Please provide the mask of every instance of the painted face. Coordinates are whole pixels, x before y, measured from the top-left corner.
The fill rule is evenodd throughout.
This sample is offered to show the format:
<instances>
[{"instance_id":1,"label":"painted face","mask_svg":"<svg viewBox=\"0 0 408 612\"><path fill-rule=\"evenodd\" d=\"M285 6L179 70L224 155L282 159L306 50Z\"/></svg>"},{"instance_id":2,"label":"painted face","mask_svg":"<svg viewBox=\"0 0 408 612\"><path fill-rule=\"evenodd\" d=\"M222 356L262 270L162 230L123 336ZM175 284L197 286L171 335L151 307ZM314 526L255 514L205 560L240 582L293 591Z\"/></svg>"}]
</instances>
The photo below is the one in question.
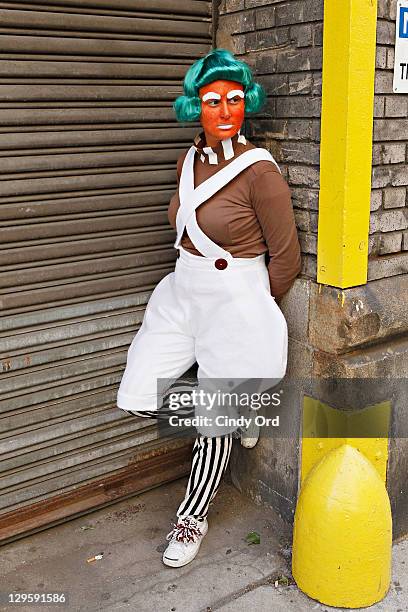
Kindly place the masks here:
<instances>
[{"instance_id":1,"label":"painted face","mask_svg":"<svg viewBox=\"0 0 408 612\"><path fill-rule=\"evenodd\" d=\"M201 100L201 123L205 132L208 146L214 146L216 142L235 136L240 129L244 120L245 109L244 94L244 90L242 84L232 81L217 80L204 86L199 89L199 96Z\"/></svg>"}]
</instances>

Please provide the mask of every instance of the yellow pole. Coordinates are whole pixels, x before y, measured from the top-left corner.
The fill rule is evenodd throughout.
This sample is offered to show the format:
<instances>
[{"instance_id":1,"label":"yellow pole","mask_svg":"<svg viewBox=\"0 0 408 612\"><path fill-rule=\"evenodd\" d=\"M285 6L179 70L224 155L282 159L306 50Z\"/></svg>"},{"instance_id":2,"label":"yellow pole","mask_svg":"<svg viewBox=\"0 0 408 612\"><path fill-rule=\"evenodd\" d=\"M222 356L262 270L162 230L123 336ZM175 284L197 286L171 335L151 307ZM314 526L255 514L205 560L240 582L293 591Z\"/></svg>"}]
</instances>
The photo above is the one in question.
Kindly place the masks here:
<instances>
[{"instance_id":1,"label":"yellow pole","mask_svg":"<svg viewBox=\"0 0 408 612\"><path fill-rule=\"evenodd\" d=\"M373 111L376 44L377 1L373 0L324 0L324 15L321 134L320 165L320 184L318 230L317 282L343 288L367 283L367 266L371 184Z\"/></svg>"},{"instance_id":2,"label":"yellow pole","mask_svg":"<svg viewBox=\"0 0 408 612\"><path fill-rule=\"evenodd\" d=\"M391 575L392 524L390 504L386 486L389 435L391 415L391 402L387 400L352 411L335 408L315 398L304 396L302 422L301 488L295 514L293 544L292 572L299 588L311 597L327 605L338 607L355 608L369 606L381 600L388 591Z\"/></svg>"},{"instance_id":3,"label":"yellow pole","mask_svg":"<svg viewBox=\"0 0 408 612\"><path fill-rule=\"evenodd\" d=\"M299 588L311 597L329 606L352 608L369 606L383 599L389 588L391 576L392 525L390 503L384 483L371 462L360 452L348 443L332 450L310 471L301 490L296 510L294 528L292 572Z\"/></svg>"},{"instance_id":4,"label":"yellow pole","mask_svg":"<svg viewBox=\"0 0 408 612\"><path fill-rule=\"evenodd\" d=\"M382 599L389 588L391 573L392 523L390 504L385 485L388 437L374 439L330 438L326 431L318 438L320 429L338 431L344 415L327 407L309 402L308 422L312 430L318 424L315 439L302 441L302 485L295 515L293 547L293 575L300 589L311 597L331 606L351 608L369 606ZM341 288L346 288L366 283L371 186L373 113L377 14L377 0L324 0L324 16L320 179L317 269L317 282ZM380 406L375 415L381 421L387 422L387 406Z\"/></svg>"}]
</instances>

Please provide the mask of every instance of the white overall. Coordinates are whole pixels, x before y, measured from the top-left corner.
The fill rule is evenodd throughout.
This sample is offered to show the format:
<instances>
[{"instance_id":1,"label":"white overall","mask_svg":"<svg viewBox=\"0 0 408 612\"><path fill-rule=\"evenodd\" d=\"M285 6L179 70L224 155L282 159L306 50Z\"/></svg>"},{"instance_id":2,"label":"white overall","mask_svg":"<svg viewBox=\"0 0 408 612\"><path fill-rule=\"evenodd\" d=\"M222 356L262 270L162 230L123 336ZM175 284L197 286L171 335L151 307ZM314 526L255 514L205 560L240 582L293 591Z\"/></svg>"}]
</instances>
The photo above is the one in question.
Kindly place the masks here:
<instances>
[{"instance_id":1,"label":"white overall","mask_svg":"<svg viewBox=\"0 0 408 612\"><path fill-rule=\"evenodd\" d=\"M147 306L142 326L129 347L126 367L117 396L118 407L124 410L141 412L156 410L162 405L157 393L157 379L176 380L197 361L199 384L206 379L274 379L276 384L285 375L287 360L287 326L284 316L270 293L269 277L264 255L251 258L236 258L211 240L199 227L195 210L246 168L257 161L268 160L277 165L270 153L260 147L243 153L214 175L194 189L194 163L195 149L193 145L188 152L183 165L179 188L180 206L176 218L177 232L175 247L179 249L179 257L174 271L161 280L153 292ZM202 257L191 254L179 246L185 229Z\"/></svg>"}]
</instances>

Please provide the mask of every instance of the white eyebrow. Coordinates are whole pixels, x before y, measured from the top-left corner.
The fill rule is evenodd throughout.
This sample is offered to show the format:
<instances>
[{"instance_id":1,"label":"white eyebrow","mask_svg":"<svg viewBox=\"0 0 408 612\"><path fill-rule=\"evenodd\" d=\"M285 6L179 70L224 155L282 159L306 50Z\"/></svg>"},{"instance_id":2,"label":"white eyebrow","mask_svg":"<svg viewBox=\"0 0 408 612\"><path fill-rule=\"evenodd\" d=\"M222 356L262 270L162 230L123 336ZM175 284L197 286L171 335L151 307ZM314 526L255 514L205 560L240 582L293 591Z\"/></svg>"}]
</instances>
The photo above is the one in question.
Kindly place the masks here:
<instances>
[{"instance_id":1,"label":"white eyebrow","mask_svg":"<svg viewBox=\"0 0 408 612\"><path fill-rule=\"evenodd\" d=\"M202 101L204 102L208 100L221 100L221 95L215 92L210 92L212 91L208 92L202 97Z\"/></svg>"},{"instance_id":2,"label":"white eyebrow","mask_svg":"<svg viewBox=\"0 0 408 612\"><path fill-rule=\"evenodd\" d=\"M227 99L232 99L232 98L237 96L243 99L245 95L243 91L241 90L232 90L227 93Z\"/></svg>"}]
</instances>

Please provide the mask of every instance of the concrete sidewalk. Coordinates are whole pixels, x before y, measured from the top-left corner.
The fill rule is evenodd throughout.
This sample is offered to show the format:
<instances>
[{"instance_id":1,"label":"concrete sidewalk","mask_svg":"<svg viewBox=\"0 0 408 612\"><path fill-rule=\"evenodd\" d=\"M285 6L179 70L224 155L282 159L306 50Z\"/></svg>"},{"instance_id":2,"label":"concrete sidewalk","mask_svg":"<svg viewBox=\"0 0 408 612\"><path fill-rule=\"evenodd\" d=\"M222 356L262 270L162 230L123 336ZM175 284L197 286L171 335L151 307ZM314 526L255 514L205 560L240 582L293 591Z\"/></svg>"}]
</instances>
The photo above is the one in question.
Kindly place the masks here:
<instances>
[{"instance_id":1,"label":"concrete sidewalk","mask_svg":"<svg viewBox=\"0 0 408 612\"><path fill-rule=\"evenodd\" d=\"M172 529L173 513L185 491L186 478L172 483L7 545L1 548L1 591L40 592L68 592L69 602L67 606L2 606L0 610L66 610L78 612L130 610L140 612L229 612L236 611L277 612L284 611L334 610L306 597L294 586L290 573L290 538L287 529L269 509L256 506L246 499L228 482L224 482L210 509L209 521L210 529L195 560L184 568L176 569L166 568L161 561L161 553L166 545L165 535ZM384 601L368 609L373 611L408 612L408 579L405 562L408 550L408 541L394 546L394 572L392 589ZM260 533L260 544L248 544L244 538L251 530ZM103 552L102 559L88 563L87 559Z\"/></svg>"}]
</instances>

